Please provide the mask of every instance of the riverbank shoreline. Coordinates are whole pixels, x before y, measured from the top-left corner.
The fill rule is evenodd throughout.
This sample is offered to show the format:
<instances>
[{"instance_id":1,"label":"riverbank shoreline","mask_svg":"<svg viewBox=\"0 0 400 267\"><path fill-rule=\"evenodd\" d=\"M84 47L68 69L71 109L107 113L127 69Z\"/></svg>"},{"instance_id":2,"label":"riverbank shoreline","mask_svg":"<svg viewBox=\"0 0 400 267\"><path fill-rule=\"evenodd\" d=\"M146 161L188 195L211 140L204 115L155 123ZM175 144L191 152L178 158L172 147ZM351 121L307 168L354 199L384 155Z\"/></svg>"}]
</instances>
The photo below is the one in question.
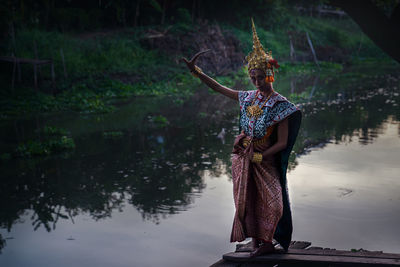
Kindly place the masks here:
<instances>
[{"instance_id":1,"label":"riverbank shoreline","mask_svg":"<svg viewBox=\"0 0 400 267\"><path fill-rule=\"evenodd\" d=\"M153 25L131 28L100 29L91 31L71 32L48 31L36 28L25 28L15 29L14 37L6 40L0 47L0 55L14 55L21 58L50 58L54 62L55 76L55 89L52 83L52 75L46 68L38 69L38 90L33 89L33 73L30 66L17 66L18 79L13 87L11 79L13 69L10 64L0 63L0 84L2 88L1 97L0 120L5 120L32 113L47 113L73 111L85 114L109 113L115 110L115 102L124 101L132 97L149 96L164 96L171 95L181 98L191 96L200 85L199 81L190 75L185 66L180 61L180 57L189 57L200 50L211 49L212 51L201 58L198 63L206 73L230 88L239 82L248 82L244 59L245 55L251 50L252 41L250 28L224 22L202 20L198 23L180 22L163 25ZM259 37L266 49L272 50L281 67L278 71L277 80L282 75L335 74L352 65L364 65L373 67L397 64L366 38L355 23L350 19L312 18L302 15L298 15L289 36L283 33L283 28L270 29L261 24L257 29ZM318 65L305 38L308 32L318 60ZM34 43L34 50L29 44Z\"/></svg>"}]
</instances>

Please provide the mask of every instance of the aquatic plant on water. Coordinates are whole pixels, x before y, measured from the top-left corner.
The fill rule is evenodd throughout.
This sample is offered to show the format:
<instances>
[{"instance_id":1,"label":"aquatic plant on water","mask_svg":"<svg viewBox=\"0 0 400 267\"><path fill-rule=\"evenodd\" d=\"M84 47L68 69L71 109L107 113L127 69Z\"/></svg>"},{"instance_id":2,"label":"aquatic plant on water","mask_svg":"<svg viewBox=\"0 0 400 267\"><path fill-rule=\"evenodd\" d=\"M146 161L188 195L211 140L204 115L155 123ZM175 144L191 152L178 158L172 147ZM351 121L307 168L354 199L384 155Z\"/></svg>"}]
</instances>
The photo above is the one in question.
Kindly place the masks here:
<instances>
[{"instance_id":1,"label":"aquatic plant on water","mask_svg":"<svg viewBox=\"0 0 400 267\"><path fill-rule=\"evenodd\" d=\"M149 117L149 121L152 123L155 128L162 128L166 127L169 123L168 119L165 117L161 115L156 115L158 116L151 116Z\"/></svg>"},{"instance_id":2,"label":"aquatic plant on water","mask_svg":"<svg viewBox=\"0 0 400 267\"><path fill-rule=\"evenodd\" d=\"M114 139L121 138L123 136L123 132L119 131L111 131L109 132L103 132L103 137L107 139Z\"/></svg>"},{"instance_id":3,"label":"aquatic plant on water","mask_svg":"<svg viewBox=\"0 0 400 267\"><path fill-rule=\"evenodd\" d=\"M26 141L26 142L19 144L16 150L16 156L24 157L43 156L57 153L75 148L75 144L73 139L67 135L67 131L64 129L53 127L47 126L37 132L38 136L41 136L41 138Z\"/></svg>"}]
</instances>

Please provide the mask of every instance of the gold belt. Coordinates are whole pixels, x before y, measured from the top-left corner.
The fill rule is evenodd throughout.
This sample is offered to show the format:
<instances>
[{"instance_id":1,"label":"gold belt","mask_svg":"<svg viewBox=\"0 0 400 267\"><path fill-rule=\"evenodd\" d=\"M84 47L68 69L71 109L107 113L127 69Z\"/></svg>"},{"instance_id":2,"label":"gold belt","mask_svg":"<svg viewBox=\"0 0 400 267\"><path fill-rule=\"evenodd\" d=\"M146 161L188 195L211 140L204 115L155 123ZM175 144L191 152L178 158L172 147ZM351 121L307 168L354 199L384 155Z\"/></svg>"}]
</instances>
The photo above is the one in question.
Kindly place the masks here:
<instances>
[{"instance_id":1,"label":"gold belt","mask_svg":"<svg viewBox=\"0 0 400 267\"><path fill-rule=\"evenodd\" d=\"M267 132L266 133L262 138L258 139L253 139L252 141L254 145L261 145L266 143L273 131L275 127L275 125L267 128ZM250 140L246 138L245 137L242 141L242 145L245 147L246 147L250 144Z\"/></svg>"},{"instance_id":2,"label":"gold belt","mask_svg":"<svg viewBox=\"0 0 400 267\"><path fill-rule=\"evenodd\" d=\"M253 138L253 141L252 141L254 145L261 145L266 143L268 139L263 137L263 138L255 140ZM246 147L250 144L250 140L246 138L245 137L242 141L242 145L245 147Z\"/></svg>"}]
</instances>

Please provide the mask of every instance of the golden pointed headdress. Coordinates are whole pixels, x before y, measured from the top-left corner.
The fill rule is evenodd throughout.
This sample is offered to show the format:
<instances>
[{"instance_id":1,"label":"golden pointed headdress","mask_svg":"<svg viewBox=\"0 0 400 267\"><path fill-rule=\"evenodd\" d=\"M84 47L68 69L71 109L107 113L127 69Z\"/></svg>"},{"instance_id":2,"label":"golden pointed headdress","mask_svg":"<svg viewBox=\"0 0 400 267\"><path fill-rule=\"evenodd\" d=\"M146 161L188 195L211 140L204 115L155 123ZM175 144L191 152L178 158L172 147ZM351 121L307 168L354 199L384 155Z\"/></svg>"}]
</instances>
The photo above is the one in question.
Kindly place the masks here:
<instances>
[{"instance_id":1,"label":"golden pointed headdress","mask_svg":"<svg viewBox=\"0 0 400 267\"><path fill-rule=\"evenodd\" d=\"M253 50L246 56L246 60L248 64L248 70L249 72L254 69L259 69L265 72L266 77L269 82L274 82L274 72L273 67L279 68L279 66L276 61L272 57L272 51L265 52L263 47L258 37L255 27L253 19L251 19L252 23L253 45Z\"/></svg>"}]
</instances>

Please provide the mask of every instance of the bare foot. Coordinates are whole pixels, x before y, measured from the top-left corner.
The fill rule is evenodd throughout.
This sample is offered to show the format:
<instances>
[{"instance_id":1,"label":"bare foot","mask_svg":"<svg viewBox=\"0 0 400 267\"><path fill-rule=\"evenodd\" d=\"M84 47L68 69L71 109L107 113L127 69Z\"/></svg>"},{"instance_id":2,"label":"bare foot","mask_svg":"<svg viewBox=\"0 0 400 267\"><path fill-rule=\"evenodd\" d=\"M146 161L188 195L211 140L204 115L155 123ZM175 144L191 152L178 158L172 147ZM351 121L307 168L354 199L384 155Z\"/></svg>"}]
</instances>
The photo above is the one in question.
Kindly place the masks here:
<instances>
[{"instance_id":1,"label":"bare foot","mask_svg":"<svg viewBox=\"0 0 400 267\"><path fill-rule=\"evenodd\" d=\"M265 254L269 254L275 252L274 245L273 247L272 243L265 243L263 244L254 250L254 251L250 253L250 257L254 257L259 256Z\"/></svg>"},{"instance_id":2,"label":"bare foot","mask_svg":"<svg viewBox=\"0 0 400 267\"><path fill-rule=\"evenodd\" d=\"M260 244L258 239L254 238L252 238L252 249L255 250L258 248L259 248Z\"/></svg>"}]
</instances>

